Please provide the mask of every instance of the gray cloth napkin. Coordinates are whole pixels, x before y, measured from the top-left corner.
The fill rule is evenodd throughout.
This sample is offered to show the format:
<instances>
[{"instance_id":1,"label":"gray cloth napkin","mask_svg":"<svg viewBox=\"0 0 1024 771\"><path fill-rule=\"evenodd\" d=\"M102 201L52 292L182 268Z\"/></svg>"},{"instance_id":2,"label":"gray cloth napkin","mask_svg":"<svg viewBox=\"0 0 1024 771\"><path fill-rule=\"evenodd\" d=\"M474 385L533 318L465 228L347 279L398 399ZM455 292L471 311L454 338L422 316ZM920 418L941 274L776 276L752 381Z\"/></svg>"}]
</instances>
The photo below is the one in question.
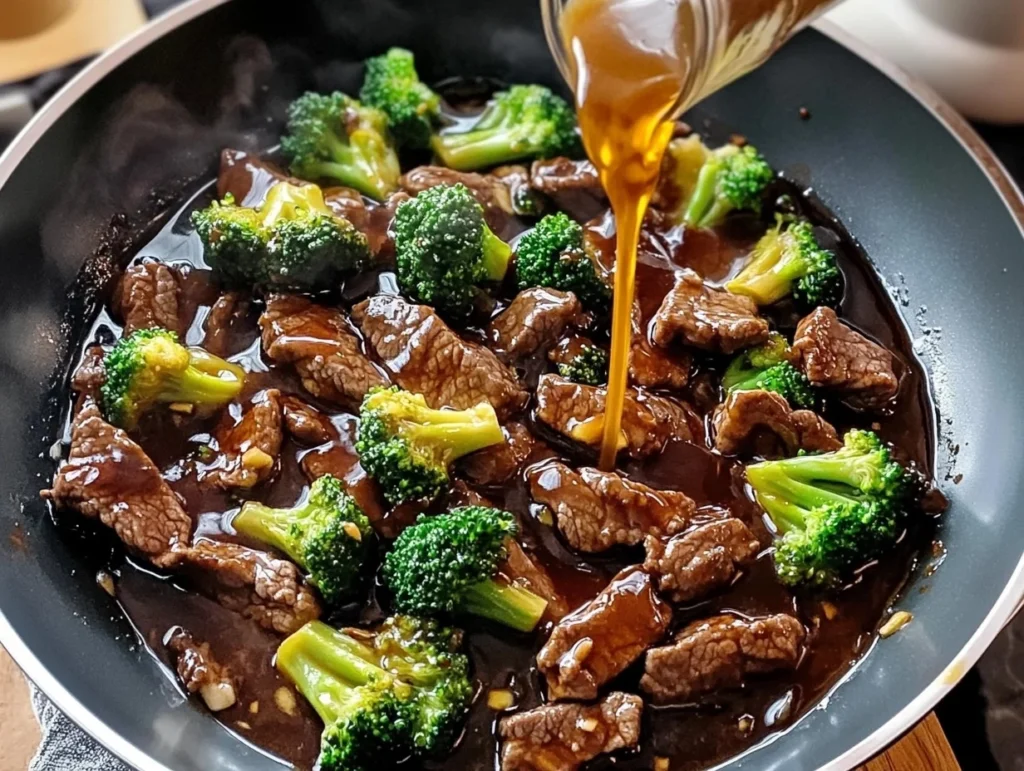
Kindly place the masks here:
<instances>
[{"instance_id":1,"label":"gray cloth napkin","mask_svg":"<svg viewBox=\"0 0 1024 771\"><path fill-rule=\"evenodd\" d=\"M28 771L132 771L127 766L99 745L62 713L35 687L30 686L32 704L41 728L41 741L37 753L30 763Z\"/></svg>"}]
</instances>

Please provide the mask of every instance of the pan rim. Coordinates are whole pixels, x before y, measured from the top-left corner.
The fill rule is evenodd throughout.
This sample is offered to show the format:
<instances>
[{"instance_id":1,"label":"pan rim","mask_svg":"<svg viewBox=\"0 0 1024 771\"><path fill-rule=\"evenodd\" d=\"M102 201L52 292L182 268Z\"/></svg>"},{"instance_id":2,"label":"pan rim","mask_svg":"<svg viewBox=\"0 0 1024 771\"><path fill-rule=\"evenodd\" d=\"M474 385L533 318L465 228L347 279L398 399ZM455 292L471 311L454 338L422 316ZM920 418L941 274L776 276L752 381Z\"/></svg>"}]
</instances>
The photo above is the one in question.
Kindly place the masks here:
<instances>
[{"instance_id":1,"label":"pan rim","mask_svg":"<svg viewBox=\"0 0 1024 771\"><path fill-rule=\"evenodd\" d=\"M876 755L917 724L968 671L1018 610L1024 597L1024 553L987 616L941 674L892 717L858 743L822 767L822 771L847 771ZM4 186L16 168L44 134L82 96L118 66L161 37L202 14L231 0L188 0L180 6L156 18L90 63L58 92L19 133L0 157L0 187ZM1024 196L1002 164L966 120L928 86L909 75L829 20L818 20L813 27L882 73L927 110L962 146L996 190L1024 239ZM0 608L0 643L38 689L91 737L130 766L149 771L172 771L124 738L89 709L58 681L14 630ZM742 756L756 750L756 746L718 766L723 769Z\"/></svg>"}]
</instances>

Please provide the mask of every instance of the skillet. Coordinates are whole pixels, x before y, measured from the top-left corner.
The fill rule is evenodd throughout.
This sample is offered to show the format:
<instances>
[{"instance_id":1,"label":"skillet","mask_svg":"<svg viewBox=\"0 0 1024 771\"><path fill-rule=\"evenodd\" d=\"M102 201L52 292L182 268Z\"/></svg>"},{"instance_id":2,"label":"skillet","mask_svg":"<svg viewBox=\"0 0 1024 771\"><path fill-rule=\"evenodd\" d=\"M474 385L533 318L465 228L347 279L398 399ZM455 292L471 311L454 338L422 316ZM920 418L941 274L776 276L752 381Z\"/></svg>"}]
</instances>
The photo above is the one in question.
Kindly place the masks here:
<instances>
[{"instance_id":1,"label":"skillet","mask_svg":"<svg viewBox=\"0 0 1024 771\"><path fill-rule=\"evenodd\" d=\"M140 769L274 769L282 766L187 703L137 637L112 598L97 590L92 575L107 559L72 521L53 525L37 494L53 472L49 452L61 429L60 396L65 372L104 282L166 214L213 175L216 153L225 145L254 150L273 145L286 102L305 88L355 90L361 58L395 44L413 48L426 82L465 72L505 80L561 85L542 38L538 6L529 0L486 5L465 0L439 0L425 7L411 0L278 3L194 0L153 23L82 72L36 117L0 160L0 242L5 262L0 292L0 602L0 642L55 703L114 753ZM766 66L705 102L687 118L697 127L746 133L785 175L811 188L859 240L896 296L931 375L938 414L936 476L952 502L939 531L945 558L926 560L896 605L914 614L914 621L894 637L878 642L843 683L792 728L722 767L730 769L844 769L854 767L914 725L969 669L1024 597L1024 529L1019 528L1016 502L1024 492L1017 470L1024 455L1021 353L1024 201L976 135L938 99L825 27L802 33ZM805 123L797 115L805 105L814 117Z\"/></svg>"}]
</instances>

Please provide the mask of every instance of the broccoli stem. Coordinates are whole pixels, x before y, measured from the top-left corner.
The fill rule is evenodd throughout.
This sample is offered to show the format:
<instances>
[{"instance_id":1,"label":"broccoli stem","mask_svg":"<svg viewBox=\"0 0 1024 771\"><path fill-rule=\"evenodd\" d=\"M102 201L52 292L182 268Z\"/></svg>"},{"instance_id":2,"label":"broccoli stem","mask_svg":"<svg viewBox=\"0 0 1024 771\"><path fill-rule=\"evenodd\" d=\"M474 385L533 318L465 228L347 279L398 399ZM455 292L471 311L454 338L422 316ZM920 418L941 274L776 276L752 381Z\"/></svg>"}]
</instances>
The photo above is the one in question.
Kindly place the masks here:
<instances>
[{"instance_id":1,"label":"broccoli stem","mask_svg":"<svg viewBox=\"0 0 1024 771\"><path fill-rule=\"evenodd\" d=\"M383 674L382 670L351 652L353 645L359 645L350 638L320 622L310 622L285 640L279 647L276 662L312 705L326 725L333 723L347 712L346 706L353 696L352 690Z\"/></svg>"},{"instance_id":2,"label":"broccoli stem","mask_svg":"<svg viewBox=\"0 0 1024 771\"><path fill-rule=\"evenodd\" d=\"M510 246L498 237L485 225L482 243L482 264L488 280L496 282L500 282L507 272L509 261L512 251Z\"/></svg>"},{"instance_id":3,"label":"broccoli stem","mask_svg":"<svg viewBox=\"0 0 1024 771\"><path fill-rule=\"evenodd\" d=\"M417 443L442 448L454 459L491 445L504 442L504 436L489 404L484 403L468 410L440 410L427 407L410 409L400 420L408 426L408 434Z\"/></svg>"},{"instance_id":4,"label":"broccoli stem","mask_svg":"<svg viewBox=\"0 0 1024 771\"><path fill-rule=\"evenodd\" d=\"M542 598L523 588L489 579L469 587L464 594L462 607L466 612L504 624L523 632L533 631L545 612L548 602Z\"/></svg>"},{"instance_id":5,"label":"broccoli stem","mask_svg":"<svg viewBox=\"0 0 1024 771\"><path fill-rule=\"evenodd\" d=\"M232 521L232 526L235 530L271 546L283 552L293 561L300 564L304 561L302 550L291 528L297 518L294 511L287 509L275 509L254 500L245 503L239 512Z\"/></svg>"},{"instance_id":6,"label":"broccoli stem","mask_svg":"<svg viewBox=\"0 0 1024 771\"><path fill-rule=\"evenodd\" d=\"M163 401L186 401L197 405L210 404L222 404L232 399L238 394L241 383L244 379L244 371L237 366L198 348L189 349L189 365L179 376L168 376L164 390Z\"/></svg>"},{"instance_id":7,"label":"broccoli stem","mask_svg":"<svg viewBox=\"0 0 1024 771\"><path fill-rule=\"evenodd\" d=\"M691 226L704 227L705 222L713 221L713 214L717 213L717 205L715 204L718 176L721 170L721 162L711 160L707 162L702 166L697 178L694 190L684 215L684 221Z\"/></svg>"},{"instance_id":8,"label":"broccoli stem","mask_svg":"<svg viewBox=\"0 0 1024 771\"><path fill-rule=\"evenodd\" d=\"M816 488L824 484L839 485L859 491L866 491L874 481L878 473L878 461L872 454L852 455L841 450L834 453L798 456L776 462L778 474L799 482L814 483ZM753 466L751 470L759 467Z\"/></svg>"},{"instance_id":9,"label":"broccoli stem","mask_svg":"<svg viewBox=\"0 0 1024 771\"><path fill-rule=\"evenodd\" d=\"M517 150L506 128L502 127L492 129L476 130L462 134L435 136L432 142L433 148L445 165L456 170L467 171L509 162L530 155L526 152Z\"/></svg>"}]
</instances>

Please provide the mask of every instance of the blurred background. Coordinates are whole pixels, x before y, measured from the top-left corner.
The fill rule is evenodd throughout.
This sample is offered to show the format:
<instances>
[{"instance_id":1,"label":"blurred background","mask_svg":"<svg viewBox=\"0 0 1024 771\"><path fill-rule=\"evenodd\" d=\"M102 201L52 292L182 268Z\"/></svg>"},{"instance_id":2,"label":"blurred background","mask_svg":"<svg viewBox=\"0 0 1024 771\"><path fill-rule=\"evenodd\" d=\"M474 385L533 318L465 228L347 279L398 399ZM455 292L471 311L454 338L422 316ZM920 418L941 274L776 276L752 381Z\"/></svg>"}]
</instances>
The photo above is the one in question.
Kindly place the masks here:
<instances>
[{"instance_id":1,"label":"blurred background","mask_svg":"<svg viewBox=\"0 0 1024 771\"><path fill-rule=\"evenodd\" d=\"M973 122L1018 182L1024 187L1024 0L848 0L829 14L829 19L876 49L879 53L929 84ZM41 106L93 56L134 31L149 18L173 7L183 0L0 0L0 151ZM936 712L962 767L974 770L1024 771L1024 621L1023 617L1007 628L981 661ZM0 650L0 725L8 735L0 738L0 771L23 769L35 738L26 693Z\"/></svg>"}]
</instances>

